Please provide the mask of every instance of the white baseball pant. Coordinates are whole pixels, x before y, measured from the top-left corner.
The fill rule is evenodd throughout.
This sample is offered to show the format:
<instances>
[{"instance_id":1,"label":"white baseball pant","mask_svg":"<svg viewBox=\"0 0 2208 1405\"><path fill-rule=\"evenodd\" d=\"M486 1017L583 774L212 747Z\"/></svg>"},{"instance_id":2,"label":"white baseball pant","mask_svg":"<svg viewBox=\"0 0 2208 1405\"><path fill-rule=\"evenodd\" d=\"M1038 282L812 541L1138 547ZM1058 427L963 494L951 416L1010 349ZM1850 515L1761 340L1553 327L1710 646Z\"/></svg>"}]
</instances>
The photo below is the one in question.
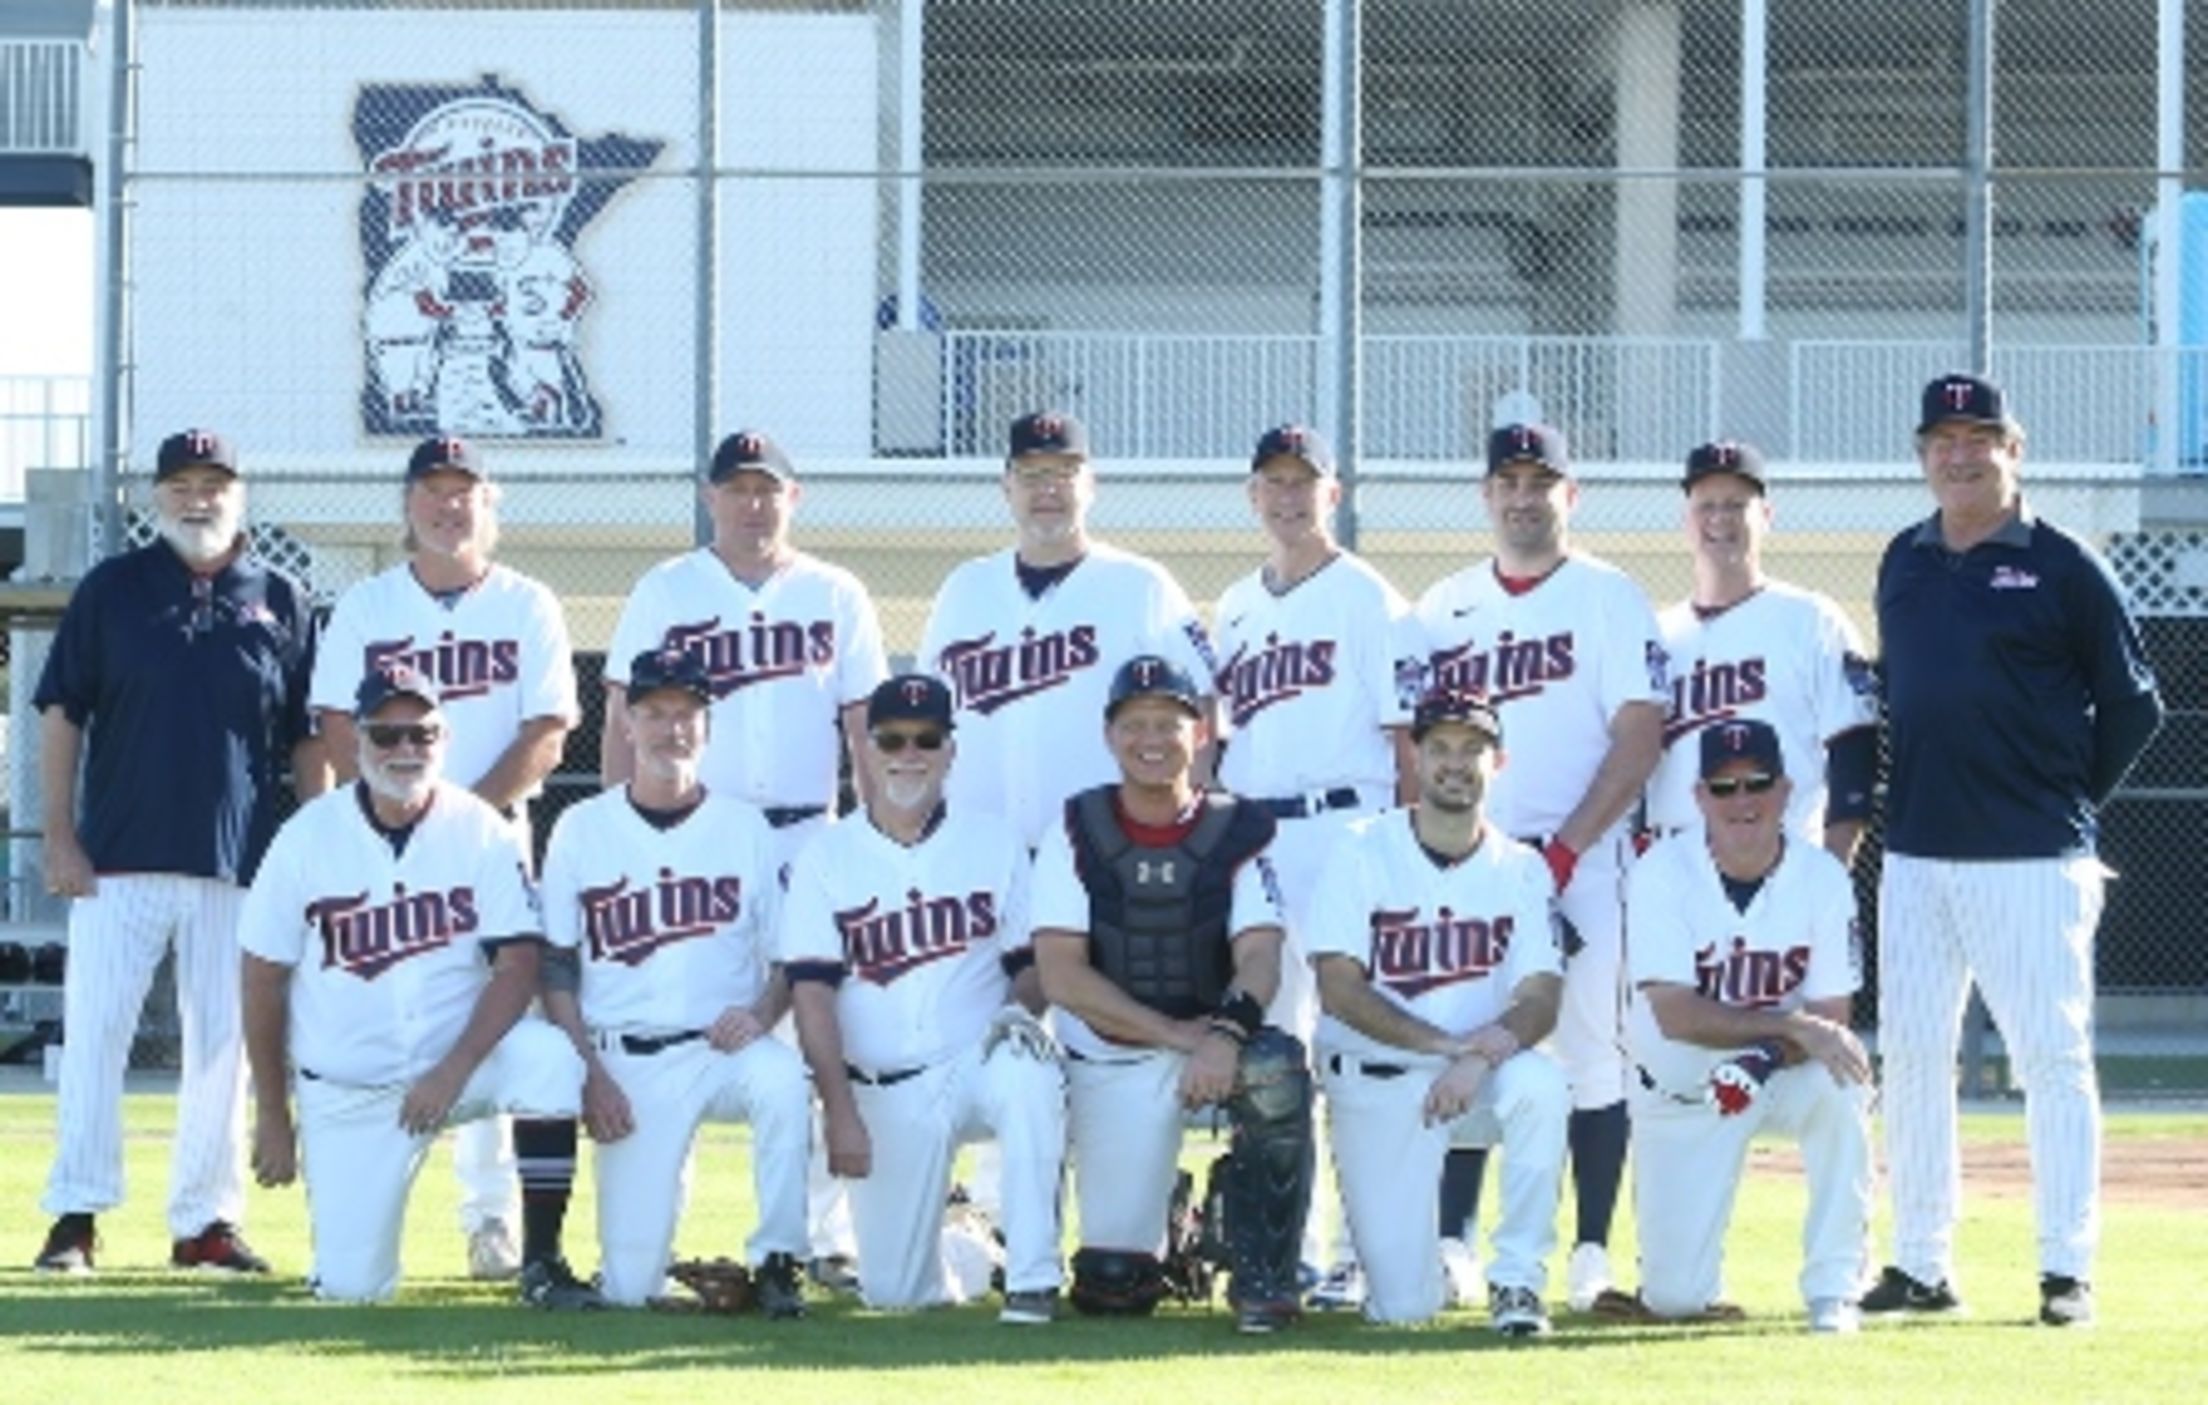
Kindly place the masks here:
<instances>
[{"instance_id":1,"label":"white baseball pant","mask_svg":"<svg viewBox=\"0 0 2208 1405\"><path fill-rule=\"evenodd\" d=\"M1566 1075L1575 1111L1609 1107L1626 1099L1627 1081L1622 1035L1626 996L1623 959L1623 869L1620 843L1606 839L1582 854L1571 881L1558 900L1559 910L1576 932L1582 946L1567 960L1557 1024L1548 1046Z\"/></svg>"},{"instance_id":2,"label":"white baseball pant","mask_svg":"<svg viewBox=\"0 0 2208 1405\"><path fill-rule=\"evenodd\" d=\"M1071 1135L1081 1246L1157 1255L1164 1251L1168 1216L1186 1117L1178 1090L1187 1057L1173 1050L1149 1049L1103 1059L1069 1059L1066 1067Z\"/></svg>"},{"instance_id":3,"label":"white baseball pant","mask_svg":"<svg viewBox=\"0 0 2208 1405\"><path fill-rule=\"evenodd\" d=\"M458 1216L462 1233L471 1236L490 1222L499 1219L518 1234L522 1207L517 1161L513 1146L511 1118L501 1115L474 1120L454 1129L452 1141L452 1167L459 1189ZM534 854L533 835L526 802L516 805L508 826L518 836L524 854Z\"/></svg>"}]
</instances>

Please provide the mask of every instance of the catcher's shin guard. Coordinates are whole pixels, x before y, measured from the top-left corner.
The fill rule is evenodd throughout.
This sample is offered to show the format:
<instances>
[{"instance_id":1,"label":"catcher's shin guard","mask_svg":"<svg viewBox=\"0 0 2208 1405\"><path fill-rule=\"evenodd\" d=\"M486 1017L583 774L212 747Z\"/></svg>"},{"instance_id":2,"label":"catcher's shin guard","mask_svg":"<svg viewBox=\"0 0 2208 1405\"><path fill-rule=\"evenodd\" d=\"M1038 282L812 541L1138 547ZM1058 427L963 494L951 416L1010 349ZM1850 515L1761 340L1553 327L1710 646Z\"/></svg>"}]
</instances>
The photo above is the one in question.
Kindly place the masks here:
<instances>
[{"instance_id":1,"label":"catcher's shin guard","mask_svg":"<svg viewBox=\"0 0 2208 1405\"><path fill-rule=\"evenodd\" d=\"M1234 1125L1232 1149L1225 1166L1221 1199L1232 1274L1229 1296L1236 1303L1293 1300L1298 1296L1297 1269L1314 1174L1313 1086L1300 1040L1269 1026L1253 1036L1242 1051L1236 1088L1227 1106Z\"/></svg>"}]
</instances>

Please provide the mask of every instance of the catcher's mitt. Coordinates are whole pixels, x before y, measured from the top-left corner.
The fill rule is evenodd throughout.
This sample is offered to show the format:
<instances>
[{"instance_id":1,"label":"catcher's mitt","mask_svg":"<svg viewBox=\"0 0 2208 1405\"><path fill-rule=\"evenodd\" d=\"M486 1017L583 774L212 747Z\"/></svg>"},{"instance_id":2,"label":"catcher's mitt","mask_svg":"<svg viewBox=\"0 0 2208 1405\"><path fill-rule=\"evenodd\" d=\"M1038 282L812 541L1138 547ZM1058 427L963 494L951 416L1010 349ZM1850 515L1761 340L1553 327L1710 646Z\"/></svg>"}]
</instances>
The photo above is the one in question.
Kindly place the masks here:
<instances>
[{"instance_id":1,"label":"catcher's mitt","mask_svg":"<svg viewBox=\"0 0 2208 1405\"><path fill-rule=\"evenodd\" d=\"M711 1259L685 1259L671 1264L667 1271L669 1277L690 1291L694 1298L664 1298L655 1300L654 1306L669 1311L685 1311L722 1315L741 1315L753 1311L757 1301L757 1290L751 1271L739 1261L722 1257Z\"/></svg>"}]
</instances>

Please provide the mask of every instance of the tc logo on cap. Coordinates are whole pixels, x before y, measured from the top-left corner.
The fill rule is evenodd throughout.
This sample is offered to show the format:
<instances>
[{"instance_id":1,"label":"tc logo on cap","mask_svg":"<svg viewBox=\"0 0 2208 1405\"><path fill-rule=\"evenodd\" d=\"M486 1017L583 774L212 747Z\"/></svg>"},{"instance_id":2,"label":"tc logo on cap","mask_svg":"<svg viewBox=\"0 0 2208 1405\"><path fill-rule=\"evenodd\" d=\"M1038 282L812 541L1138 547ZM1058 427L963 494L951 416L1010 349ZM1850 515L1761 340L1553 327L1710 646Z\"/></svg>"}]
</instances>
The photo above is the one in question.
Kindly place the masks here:
<instances>
[{"instance_id":1,"label":"tc logo on cap","mask_svg":"<svg viewBox=\"0 0 2208 1405\"><path fill-rule=\"evenodd\" d=\"M931 690L927 681L921 678L913 678L905 681L902 687L902 692L908 704L916 708L924 704L929 698Z\"/></svg>"},{"instance_id":2,"label":"tc logo on cap","mask_svg":"<svg viewBox=\"0 0 2208 1405\"><path fill-rule=\"evenodd\" d=\"M211 454L215 451L216 437L212 432L198 429L186 431L185 439L189 453L202 456Z\"/></svg>"},{"instance_id":3,"label":"tc logo on cap","mask_svg":"<svg viewBox=\"0 0 2208 1405\"><path fill-rule=\"evenodd\" d=\"M1969 409L1976 395L1977 387L1968 381L1951 381L1944 386L1942 394L1949 407L1959 411Z\"/></svg>"},{"instance_id":4,"label":"tc logo on cap","mask_svg":"<svg viewBox=\"0 0 2208 1405\"><path fill-rule=\"evenodd\" d=\"M1730 723L1722 726L1720 730L1720 744L1726 751L1737 754L1744 754L1748 751L1751 734L1747 726L1740 723Z\"/></svg>"}]
</instances>

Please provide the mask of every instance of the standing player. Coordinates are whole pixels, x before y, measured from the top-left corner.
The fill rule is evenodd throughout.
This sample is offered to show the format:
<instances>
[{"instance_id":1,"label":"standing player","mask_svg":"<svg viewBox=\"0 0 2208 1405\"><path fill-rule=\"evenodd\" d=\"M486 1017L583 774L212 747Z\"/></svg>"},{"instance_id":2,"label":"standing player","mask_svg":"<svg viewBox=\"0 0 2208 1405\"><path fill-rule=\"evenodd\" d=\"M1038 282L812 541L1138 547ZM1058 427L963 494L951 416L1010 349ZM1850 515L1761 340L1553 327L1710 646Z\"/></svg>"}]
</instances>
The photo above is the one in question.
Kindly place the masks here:
<instances>
[{"instance_id":1,"label":"standing player","mask_svg":"<svg viewBox=\"0 0 2208 1405\"><path fill-rule=\"evenodd\" d=\"M1956 373L1926 386L1916 444L1938 511L1892 540L1880 565L1877 594L1892 764L1880 902L1880 1031L1896 1260L1862 1302L1864 1312L1956 1310L1951 1241L1960 1187L1953 1064L1968 982L1977 980L2024 1090L2039 1234L2041 1321L2054 1326L2090 1323L2098 1223L2101 1121L2091 1035L2095 936L2105 875L2095 852L2099 812L2159 726L2163 706L2121 588L2097 552L2031 511L2018 484L2025 436L1994 384Z\"/></svg>"},{"instance_id":2,"label":"standing player","mask_svg":"<svg viewBox=\"0 0 2208 1405\"><path fill-rule=\"evenodd\" d=\"M1459 1135L1504 1147L1502 1214L1491 1241L1489 1304L1493 1329L1510 1337L1541 1335L1550 1329L1541 1295L1553 1246L1570 1102L1562 1072L1533 1047L1555 1027L1564 964L1554 916L1552 875L1536 854L1487 823L1481 805L1495 774L1502 729L1492 708L1475 694L1442 691L1420 700L1413 723L1418 802L1360 825L1327 867L1314 903L1313 948L1324 1011L1319 1040L1334 1156L1368 1290L1363 1307L1373 1321L1398 1322L1430 1319L1445 1301L1440 1232L1433 1209L1446 1148Z\"/></svg>"},{"instance_id":3,"label":"standing player","mask_svg":"<svg viewBox=\"0 0 2208 1405\"><path fill-rule=\"evenodd\" d=\"M1223 1104L1235 1127L1223 1188L1232 1300L1242 1332L1271 1333L1298 1316L1297 1267L1312 1172L1311 1089L1301 1041L1263 1021L1278 986L1283 934L1277 880L1265 853L1275 822L1260 806L1196 787L1191 769L1209 730L1194 680L1162 655L1138 655L1116 671L1104 710L1105 728L1122 780L1073 795L1036 859L1032 912L1037 968L1065 1040L1082 1247L1073 1259L1073 1300L1085 1310L1147 1312L1164 1292L1160 1263L1185 1114Z\"/></svg>"},{"instance_id":4,"label":"standing player","mask_svg":"<svg viewBox=\"0 0 2208 1405\"><path fill-rule=\"evenodd\" d=\"M1568 547L1568 522L1579 498L1562 434L1542 424L1513 424L1496 429L1489 439L1483 496L1495 534L1495 555L1434 584L1417 605L1434 686L1482 691L1495 703L1520 763L1498 773L1488 814L1499 829L1539 847L1552 870L1567 928L1567 968L1555 1046L1574 1093L1569 1133L1576 1205L1576 1239L1566 1272L1571 1307L1584 1312L1611 1279L1606 1246L1624 1164L1629 1128L1620 1048L1623 820L1661 756L1663 712L1669 693L1665 656L1653 614L1638 586L1620 570Z\"/></svg>"},{"instance_id":5,"label":"standing player","mask_svg":"<svg viewBox=\"0 0 2208 1405\"><path fill-rule=\"evenodd\" d=\"M37 687L45 878L50 893L71 898L57 1148L42 1207L56 1218L34 1265L45 1272L90 1272L98 1249L94 1218L124 1198L121 1103L124 1069L147 989L163 951L173 944L183 1052L169 1214L173 1265L265 1273L267 1265L237 1233L244 1208L244 1115L239 1023L237 922L246 890L276 829L278 790L287 761L301 797L322 788L321 761L311 742L305 703L315 637L308 599L290 579L249 555L241 528L246 498L231 445L209 430L185 430L160 444L153 495L160 540L95 565L71 597ZM76 808L80 757L86 760L82 822Z\"/></svg>"},{"instance_id":6,"label":"standing player","mask_svg":"<svg viewBox=\"0 0 2208 1405\"><path fill-rule=\"evenodd\" d=\"M527 1115L515 1128L524 1185L523 1301L550 1309L596 1307L598 1295L571 1274L559 1246L573 1171L582 1068L564 1037L543 1021L521 1018L538 992L541 939L525 849L512 826L483 800L440 778L446 728L437 707L438 685L403 668L368 674L356 695L357 781L304 806L280 831L253 886L243 916L245 1036L257 1107L253 1162L263 1186L289 1184L304 1153L317 1296L344 1301L381 1301L400 1283L404 1211L415 1175L440 1128L503 1111Z\"/></svg>"},{"instance_id":7,"label":"standing player","mask_svg":"<svg viewBox=\"0 0 2208 1405\"><path fill-rule=\"evenodd\" d=\"M870 698L861 763L873 774L864 820L833 827L807 848L793 872L781 933L799 1030L823 1102L830 1170L851 1180L861 1293L873 1308L917 1308L962 1299L942 1249L944 1209L955 1152L962 1141L991 1135L1002 1150L1002 1222L1006 1257L1002 1322L1039 1325L1053 1319L1060 1281L1058 1203L1065 1142L1064 1075L1035 1017L1043 1003L1026 938L1027 849L1001 818L949 809L941 797L956 756L950 691L933 675L907 675L884 682Z\"/></svg>"},{"instance_id":8,"label":"standing player","mask_svg":"<svg viewBox=\"0 0 2208 1405\"><path fill-rule=\"evenodd\" d=\"M696 656L668 649L640 654L626 668L625 728L634 752L629 781L563 811L548 848L541 898L550 950L545 959L546 1014L568 1033L584 1063L583 1113L594 1140L603 1289L609 1302L635 1307L662 1292L683 1197L684 1168L702 1120L748 1122L758 1225L747 1247L763 1314L778 1319L804 1315L797 1258L805 1246L805 1181L811 1096L798 1058L768 1034L787 1008L787 992L774 951L779 872L771 831L752 806L707 791L698 780L699 761L708 744L711 679Z\"/></svg>"},{"instance_id":9,"label":"standing player","mask_svg":"<svg viewBox=\"0 0 2208 1405\"><path fill-rule=\"evenodd\" d=\"M1686 497L1685 527L1694 562L1694 593L1658 615L1669 663L1671 696L1664 727L1665 756L1649 783L1646 801L1649 828L1660 837L1698 824L1694 738L1706 728L1734 718L1768 721L1779 733L1793 797L1787 819L1789 831L1825 846L1845 864L1850 862L1870 807L1876 762L1875 680L1860 639L1846 615L1827 597L1766 576L1761 547L1773 520L1762 456L1754 445L1722 441L1701 445L1689 454L1682 484Z\"/></svg>"},{"instance_id":10,"label":"standing player","mask_svg":"<svg viewBox=\"0 0 2208 1405\"><path fill-rule=\"evenodd\" d=\"M368 673L404 666L437 688L440 713L449 731L444 774L505 815L529 850L526 806L558 763L567 735L579 718L568 634L558 600L545 585L491 559L497 541L496 494L476 446L461 438L433 437L418 444L407 461L403 502L408 559L349 588L331 614L315 669L311 698L338 782L353 781L357 741L351 712L354 686ZM460 1214L471 1274L480 1279L510 1278L519 1271L517 1179L506 1118L485 1118L466 1123L455 1132L454 1165L461 1183Z\"/></svg>"},{"instance_id":11,"label":"standing player","mask_svg":"<svg viewBox=\"0 0 2208 1405\"><path fill-rule=\"evenodd\" d=\"M1636 1213L1643 1305L1657 1317L1694 1317L1717 1305L1722 1291L1722 1247L1750 1140L1760 1133L1788 1133L1800 1141L1810 1191L1800 1286L1813 1332L1851 1332L1857 1328L1856 1289L1867 1251L1872 1189L1868 1056L1848 1026L1851 998L1858 984L1856 900L1846 868L1795 828L1782 736L1769 722L1750 719L1716 722L1696 740L1701 831L1658 846L1635 866L1628 881L1628 952L1633 991L1627 1038L1640 1075L1633 1099Z\"/></svg>"},{"instance_id":12,"label":"standing player","mask_svg":"<svg viewBox=\"0 0 2208 1405\"><path fill-rule=\"evenodd\" d=\"M945 678L954 695L965 760L949 777L947 797L958 810L1002 815L1032 849L1056 822L1066 796L1115 777L1112 756L1094 727L1116 668L1138 653L1160 653L1192 678L1210 679L1215 671L1202 625L1183 591L1161 565L1091 538L1085 521L1096 491L1085 426L1069 415L1038 411L1013 422L1002 487L1019 534L1013 547L960 564L945 578L924 627L919 663Z\"/></svg>"}]
</instances>

